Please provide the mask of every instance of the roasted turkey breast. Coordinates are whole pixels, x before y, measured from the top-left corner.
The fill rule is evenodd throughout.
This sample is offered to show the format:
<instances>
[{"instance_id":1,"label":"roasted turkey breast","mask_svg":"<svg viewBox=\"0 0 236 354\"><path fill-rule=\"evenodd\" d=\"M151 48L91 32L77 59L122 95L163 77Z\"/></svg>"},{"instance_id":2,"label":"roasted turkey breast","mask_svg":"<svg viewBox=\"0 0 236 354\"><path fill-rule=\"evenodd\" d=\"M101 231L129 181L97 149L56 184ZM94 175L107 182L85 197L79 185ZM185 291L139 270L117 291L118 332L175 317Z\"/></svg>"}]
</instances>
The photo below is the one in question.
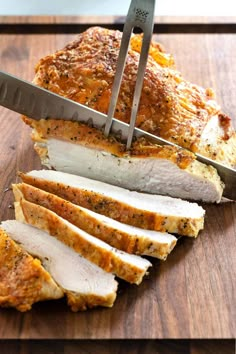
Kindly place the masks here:
<instances>
[{"instance_id":1,"label":"roasted turkey breast","mask_svg":"<svg viewBox=\"0 0 236 354\"><path fill-rule=\"evenodd\" d=\"M40 259L47 270L61 288L60 293L66 294L69 305L73 311L84 310L99 306L112 307L116 297L116 293L118 284L115 280L113 275L104 271L92 263L88 261L73 250L45 232L29 225L20 222L15 220L7 220L2 223L2 227L13 240L21 245L21 253L25 255L26 251ZM24 297L23 291L29 286L29 281L18 283L19 289ZM37 288L31 289L33 299L37 294ZM16 286L14 282L11 284L8 278L7 286L9 289L9 284ZM27 300L26 294L22 301L26 304ZM25 277L24 271L22 271L22 278ZM37 283L40 284L40 276Z\"/></svg>"},{"instance_id":2,"label":"roasted turkey breast","mask_svg":"<svg viewBox=\"0 0 236 354\"><path fill-rule=\"evenodd\" d=\"M55 237L76 251L82 256L107 272L114 273L119 277L131 283L140 284L143 278L151 264L149 261L141 257L118 250L97 238L87 233L56 214L48 209L33 203L29 202L22 198L19 202L15 202L15 215L17 220L23 222L27 223L49 233L50 235Z\"/></svg>"},{"instance_id":3,"label":"roasted turkey breast","mask_svg":"<svg viewBox=\"0 0 236 354\"><path fill-rule=\"evenodd\" d=\"M184 149L170 146L161 146L150 142L141 137L133 143L130 150L126 151L126 146L114 137L105 137L101 130L78 122L66 122L52 119L36 121L32 119L25 118L25 120L33 129L32 137L35 142L35 148L39 155L43 164L50 168L94 179L132 190L155 194L159 194L186 199L199 200L206 202L220 202L224 186L220 179L215 168L206 165L196 160L196 156L191 152Z\"/></svg>"},{"instance_id":4,"label":"roasted turkey breast","mask_svg":"<svg viewBox=\"0 0 236 354\"><path fill-rule=\"evenodd\" d=\"M164 52L159 44L152 42L144 80L143 88L137 118L137 126L147 131L162 137L194 152L199 152L209 157L223 162L233 167L236 163L236 134L233 129L230 118L222 112L215 99L213 90L200 87L185 80L175 68L173 58ZM56 52L41 59L36 66L36 72L34 83L56 93L81 103L101 112L107 113L110 99L122 34L121 32L93 26L83 33L79 34L75 40ZM115 117L129 124L133 95L141 46L141 35L133 35L127 61L118 101L115 112ZM64 121L65 126L69 123Z\"/></svg>"},{"instance_id":5,"label":"roasted turkey breast","mask_svg":"<svg viewBox=\"0 0 236 354\"><path fill-rule=\"evenodd\" d=\"M83 207L107 216L120 222L145 229L174 233L182 235L196 237L203 226L205 213L204 209L195 203L191 203L180 199L164 196L141 193L136 192L79 176L52 170L41 170L37 171L31 171L27 174L19 173L23 182L57 195L64 199L68 200Z\"/></svg>"},{"instance_id":6,"label":"roasted turkey breast","mask_svg":"<svg viewBox=\"0 0 236 354\"><path fill-rule=\"evenodd\" d=\"M112 246L125 252L150 256L165 260L167 256L172 250L176 244L177 240L174 236L167 233L143 229L121 223L117 221L74 204L55 195L34 187L28 184L23 183L12 186L16 201L24 198L30 202L40 205L47 208L86 232L106 242Z\"/></svg>"}]
</instances>

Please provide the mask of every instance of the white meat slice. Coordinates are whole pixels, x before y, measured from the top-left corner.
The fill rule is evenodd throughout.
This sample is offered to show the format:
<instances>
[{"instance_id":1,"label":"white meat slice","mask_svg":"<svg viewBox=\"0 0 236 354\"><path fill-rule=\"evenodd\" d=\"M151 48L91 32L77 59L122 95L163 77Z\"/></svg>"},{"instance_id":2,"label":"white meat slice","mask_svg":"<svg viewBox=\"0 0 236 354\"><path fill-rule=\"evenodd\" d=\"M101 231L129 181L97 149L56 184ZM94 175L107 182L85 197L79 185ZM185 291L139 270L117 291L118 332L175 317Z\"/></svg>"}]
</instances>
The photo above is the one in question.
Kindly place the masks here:
<instances>
[{"instance_id":1,"label":"white meat slice","mask_svg":"<svg viewBox=\"0 0 236 354\"><path fill-rule=\"evenodd\" d=\"M9 234L12 239L21 245L21 247L31 254L41 259L44 266L67 295L68 303L71 307L73 311L83 310L97 306L104 306L111 307L116 299L117 283L111 273L107 273L99 267L82 257L72 249L45 232L34 227L15 220L2 221L2 228Z\"/></svg>"},{"instance_id":2,"label":"white meat slice","mask_svg":"<svg viewBox=\"0 0 236 354\"><path fill-rule=\"evenodd\" d=\"M141 254L156 257L160 259L165 260L176 244L177 238L167 233L142 229L121 223L105 216L76 205L57 196L27 184L21 183L12 186L16 201L20 201L22 197L31 202L47 208L56 213L60 216L86 232L106 242L114 247L129 253Z\"/></svg>"},{"instance_id":3,"label":"white meat slice","mask_svg":"<svg viewBox=\"0 0 236 354\"><path fill-rule=\"evenodd\" d=\"M134 226L157 231L175 233L183 235L196 237L203 227L205 210L195 203L191 203L183 200L164 196L140 193L128 190L101 182L57 171L49 170L40 170L38 171L32 171L26 174L20 173L21 178L24 182L57 195L74 203L98 213L102 214L124 223Z\"/></svg>"},{"instance_id":4,"label":"white meat slice","mask_svg":"<svg viewBox=\"0 0 236 354\"><path fill-rule=\"evenodd\" d=\"M154 156L138 157L117 156L108 151L92 148L86 145L77 144L59 139L48 138L44 143L35 143L36 151L41 155L42 163L49 168L101 181L132 190L156 194L168 195L174 197L192 200L197 200L207 202L220 202L223 191L223 184L215 169L200 162L195 160L185 168L181 168L174 162L166 158L159 158ZM42 147L48 151L41 154Z\"/></svg>"},{"instance_id":5,"label":"white meat slice","mask_svg":"<svg viewBox=\"0 0 236 354\"><path fill-rule=\"evenodd\" d=\"M107 271L115 274L119 277L131 283L140 284L143 278L151 264L149 261L136 255L126 253L116 249L104 242L89 234L75 226L48 209L22 199L20 202L15 202L15 212L17 220L24 222L48 232L52 236L63 242L68 246L72 248L82 256Z\"/></svg>"}]
</instances>

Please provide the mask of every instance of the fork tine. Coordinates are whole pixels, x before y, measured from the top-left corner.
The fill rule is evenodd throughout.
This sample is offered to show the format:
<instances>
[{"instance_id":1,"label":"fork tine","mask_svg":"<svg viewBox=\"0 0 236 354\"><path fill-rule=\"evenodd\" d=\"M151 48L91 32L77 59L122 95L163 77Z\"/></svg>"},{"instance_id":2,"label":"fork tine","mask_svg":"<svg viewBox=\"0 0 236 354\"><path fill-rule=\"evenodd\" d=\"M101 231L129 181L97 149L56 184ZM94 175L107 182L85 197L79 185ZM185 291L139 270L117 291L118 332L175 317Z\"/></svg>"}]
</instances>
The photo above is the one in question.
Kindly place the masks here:
<instances>
[{"instance_id":1,"label":"fork tine","mask_svg":"<svg viewBox=\"0 0 236 354\"><path fill-rule=\"evenodd\" d=\"M129 47L130 38L132 33L133 25L133 21L130 20L133 15L132 11L133 7L133 3L137 0L132 0L128 13L124 27L123 32L120 49L118 57L117 65L116 70L112 91L106 122L104 132L105 136L108 136L111 128L112 122L117 101L120 89L121 83L126 62L127 55Z\"/></svg>"},{"instance_id":2,"label":"fork tine","mask_svg":"<svg viewBox=\"0 0 236 354\"><path fill-rule=\"evenodd\" d=\"M144 35L142 45L138 69L136 81L134 93L132 105L131 116L129 127L127 142L126 148L129 149L131 145L133 137L136 120L139 103L143 85L143 83L148 56L150 43L152 35L152 31L147 31L149 32L144 32Z\"/></svg>"},{"instance_id":3,"label":"fork tine","mask_svg":"<svg viewBox=\"0 0 236 354\"><path fill-rule=\"evenodd\" d=\"M153 30L153 24L155 4L155 0L132 0L129 9L123 31L120 50L118 58L116 72L112 89L112 91L104 133L107 137L110 131L117 101L120 89L120 87L124 70L129 46L130 38L134 27L138 27L142 29L144 33L138 69L137 77L132 105L131 118L127 142L127 148L130 148L133 136L140 96L142 89L143 81L146 65L151 38Z\"/></svg>"},{"instance_id":4,"label":"fork tine","mask_svg":"<svg viewBox=\"0 0 236 354\"><path fill-rule=\"evenodd\" d=\"M132 28L128 22L127 27L125 23L125 28L124 28L126 35L123 34L121 42L121 45L117 62L116 72L112 89L110 102L108 110L106 123L104 132L105 136L109 135L112 123L112 119L114 115L115 110L118 97L119 96L120 88L121 83L125 66L127 54L128 52L130 39L132 31Z\"/></svg>"}]
</instances>

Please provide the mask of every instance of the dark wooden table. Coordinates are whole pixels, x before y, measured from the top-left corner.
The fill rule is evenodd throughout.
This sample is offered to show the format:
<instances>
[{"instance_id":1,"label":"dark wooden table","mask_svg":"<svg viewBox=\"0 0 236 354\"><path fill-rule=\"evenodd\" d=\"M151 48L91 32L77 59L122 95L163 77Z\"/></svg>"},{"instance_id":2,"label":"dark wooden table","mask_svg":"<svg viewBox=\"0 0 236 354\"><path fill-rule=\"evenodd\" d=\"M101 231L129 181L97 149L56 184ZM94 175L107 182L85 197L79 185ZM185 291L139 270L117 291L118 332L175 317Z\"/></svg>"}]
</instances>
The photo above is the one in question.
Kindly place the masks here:
<instances>
[{"instance_id":1,"label":"dark wooden table","mask_svg":"<svg viewBox=\"0 0 236 354\"><path fill-rule=\"evenodd\" d=\"M150 275L140 286L121 284L117 300L112 309L97 309L81 313L72 313L63 301L47 302L34 305L32 311L23 314L11 309L0 309L0 354L19 353L99 353L189 353L193 354L212 353L234 354L235 323L236 313L235 299L236 259L235 253L236 231L236 203L228 202L218 205L204 205L206 212L205 228L196 240L182 238L176 248L166 262L154 261ZM232 18L223 19L193 18L162 18L155 20L160 24L155 26L155 39L159 41L175 56L177 67L187 79L202 86L214 88L223 110L233 118L236 128L236 20ZM98 24L121 29L123 18L33 17L16 18L0 17L0 69L19 76L24 79L31 80L34 74L34 66L40 58L61 48L79 32L93 24ZM12 192L6 189L16 180L17 170L27 171L41 167L40 162L34 151L30 136L30 129L23 124L18 114L0 107L0 220L15 218L11 205L13 201Z\"/></svg>"}]
</instances>

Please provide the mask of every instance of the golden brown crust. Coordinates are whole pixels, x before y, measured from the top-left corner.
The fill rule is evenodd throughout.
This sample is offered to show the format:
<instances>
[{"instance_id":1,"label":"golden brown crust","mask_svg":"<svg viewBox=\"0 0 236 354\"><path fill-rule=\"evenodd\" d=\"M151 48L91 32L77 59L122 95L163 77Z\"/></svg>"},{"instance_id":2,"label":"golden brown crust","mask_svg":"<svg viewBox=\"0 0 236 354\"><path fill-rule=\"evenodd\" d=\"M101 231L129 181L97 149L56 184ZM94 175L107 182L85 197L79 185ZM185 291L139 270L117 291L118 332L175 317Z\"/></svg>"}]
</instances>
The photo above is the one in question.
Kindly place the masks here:
<instances>
[{"instance_id":1,"label":"golden brown crust","mask_svg":"<svg viewBox=\"0 0 236 354\"><path fill-rule=\"evenodd\" d=\"M54 290L58 290L58 288L47 271L43 268L39 260L35 259L17 245L6 233L3 229L0 229L0 306L5 307L13 307L23 312L31 309L33 303L52 298L57 298L60 296L55 296ZM63 296L63 292L61 292L61 297ZM50 287L52 292L50 293Z\"/></svg>"},{"instance_id":2,"label":"golden brown crust","mask_svg":"<svg viewBox=\"0 0 236 354\"><path fill-rule=\"evenodd\" d=\"M25 117L23 119L26 124L30 125L33 129L32 137L35 142L43 142L50 137L53 138L60 139L92 148L106 151L119 157L123 157L132 158L132 157L143 158L148 157L168 159L183 169L187 168L196 158L194 154L189 151L179 148L179 149L171 146L165 145L162 146L148 141L143 137L136 140L132 145L130 150L126 152L126 145L120 142L114 136L105 137L102 131L96 128L94 128L82 123L69 121L51 119L47 120L41 119L43 120L38 121ZM42 157L41 151L38 151L39 155ZM41 148L37 146L37 150Z\"/></svg>"},{"instance_id":3,"label":"golden brown crust","mask_svg":"<svg viewBox=\"0 0 236 354\"><path fill-rule=\"evenodd\" d=\"M29 202L22 198L20 201L15 203L16 219L27 223L45 231L76 251L87 259L108 272L114 273L121 278L131 283L139 284L146 272L143 268L137 265L123 262L120 258L116 256L116 252L112 252L108 249L100 246L101 245L96 246L89 240L80 235L80 230L75 231L64 222L62 218L58 217L58 215L43 207Z\"/></svg>"},{"instance_id":4,"label":"golden brown crust","mask_svg":"<svg viewBox=\"0 0 236 354\"><path fill-rule=\"evenodd\" d=\"M13 185L13 189L16 201L19 201L22 196L28 201L44 207L56 213L60 216L86 232L100 239L114 247L128 253L150 255L162 259L166 259L167 256L174 247L176 242L173 237L172 244L164 243L160 243L157 238L156 243L147 238L130 235L127 231L118 230L115 226L113 227L91 215L78 206L55 195L44 191L22 182L21 184Z\"/></svg>"},{"instance_id":5,"label":"golden brown crust","mask_svg":"<svg viewBox=\"0 0 236 354\"><path fill-rule=\"evenodd\" d=\"M165 52L164 47L159 43L152 41L150 45L149 51L149 55L153 58L155 62L161 66L166 67L175 68L175 64L174 59L172 55ZM143 34L136 34L131 37L130 44L130 48L131 46L132 50L136 52L141 53Z\"/></svg>"},{"instance_id":6,"label":"golden brown crust","mask_svg":"<svg viewBox=\"0 0 236 354\"><path fill-rule=\"evenodd\" d=\"M204 218L195 219L189 218L181 218L173 216L164 216L150 211L139 209L113 199L105 195L69 186L64 184L33 177L23 173L18 173L22 180L22 181L53 194L55 194L64 199L93 211L107 216L120 222L145 229L174 233L186 236L191 236L196 237L201 229L203 229Z\"/></svg>"},{"instance_id":7,"label":"golden brown crust","mask_svg":"<svg viewBox=\"0 0 236 354\"><path fill-rule=\"evenodd\" d=\"M220 108L214 100L214 92L210 89L204 89L188 82L181 77L180 73L173 69L173 62L169 56L162 51L159 45L152 43L146 70L137 119L137 126L152 133L178 144L195 152L198 148L204 128L213 115L219 115L219 123L224 133L222 139L226 141L234 134L230 121L221 120L222 115ZM76 40L54 54L41 59L36 67L36 74L34 82L38 85L107 114L122 33L98 27L92 27L77 36ZM133 36L133 45L129 51L128 57L115 114L116 118L129 123L137 69L139 60L140 38Z\"/></svg>"},{"instance_id":8,"label":"golden brown crust","mask_svg":"<svg viewBox=\"0 0 236 354\"><path fill-rule=\"evenodd\" d=\"M70 291L66 291L67 299L68 304L73 312L81 311L85 311L85 310L100 306L107 307L112 307L116 298L116 292L111 293L110 295L105 298L100 296L93 295L87 296Z\"/></svg>"}]
</instances>

